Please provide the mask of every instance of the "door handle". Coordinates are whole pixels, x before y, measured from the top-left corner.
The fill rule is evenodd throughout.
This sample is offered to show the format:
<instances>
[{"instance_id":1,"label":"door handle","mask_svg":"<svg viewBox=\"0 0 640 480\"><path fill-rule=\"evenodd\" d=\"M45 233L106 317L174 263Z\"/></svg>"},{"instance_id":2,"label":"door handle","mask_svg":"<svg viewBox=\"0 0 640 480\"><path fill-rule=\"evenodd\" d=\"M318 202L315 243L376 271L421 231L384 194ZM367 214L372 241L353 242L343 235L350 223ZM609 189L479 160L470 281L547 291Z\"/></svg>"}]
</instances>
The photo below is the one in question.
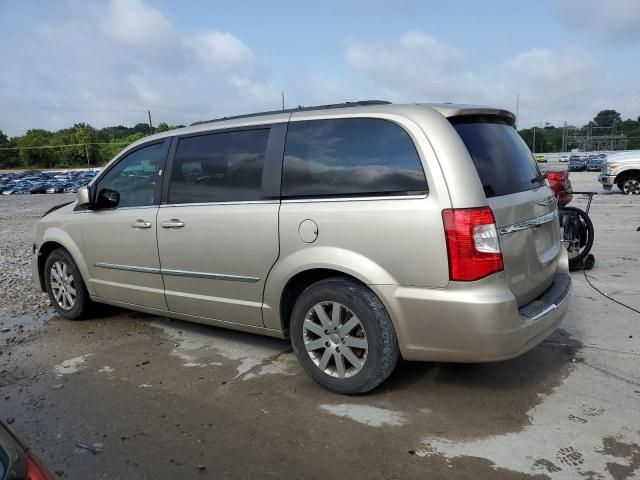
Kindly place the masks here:
<instances>
[{"instance_id":1,"label":"door handle","mask_svg":"<svg viewBox=\"0 0 640 480\"><path fill-rule=\"evenodd\" d=\"M185 226L185 223L177 219L170 219L172 220L162 222L161 225L162 228L176 229L181 228Z\"/></svg>"},{"instance_id":2,"label":"door handle","mask_svg":"<svg viewBox=\"0 0 640 480\"><path fill-rule=\"evenodd\" d=\"M151 228L152 224L151 222L140 219L138 219L131 224L132 227L138 229L144 229Z\"/></svg>"}]
</instances>

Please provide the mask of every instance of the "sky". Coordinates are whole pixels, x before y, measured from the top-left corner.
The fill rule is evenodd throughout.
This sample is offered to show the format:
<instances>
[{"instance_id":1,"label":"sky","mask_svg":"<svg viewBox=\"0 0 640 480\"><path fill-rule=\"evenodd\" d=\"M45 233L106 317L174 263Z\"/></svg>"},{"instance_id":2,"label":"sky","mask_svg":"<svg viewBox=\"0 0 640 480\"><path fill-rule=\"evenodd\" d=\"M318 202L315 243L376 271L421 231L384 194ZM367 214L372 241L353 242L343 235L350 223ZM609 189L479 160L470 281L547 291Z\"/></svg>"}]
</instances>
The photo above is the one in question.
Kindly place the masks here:
<instances>
[{"instance_id":1,"label":"sky","mask_svg":"<svg viewBox=\"0 0 640 480\"><path fill-rule=\"evenodd\" d=\"M150 109L154 123L187 124L199 120L280 108L283 91L286 108L367 99L383 99L398 103L446 102L479 104L505 108L519 114L518 127L529 127L546 123L583 125L605 107L618 110L625 119L640 117L640 0L541 0L534 2L509 1L373 0L274 1L161 0L0 0L0 130L13 137L33 128L57 130L83 121L97 127L145 122Z\"/></svg>"}]
</instances>

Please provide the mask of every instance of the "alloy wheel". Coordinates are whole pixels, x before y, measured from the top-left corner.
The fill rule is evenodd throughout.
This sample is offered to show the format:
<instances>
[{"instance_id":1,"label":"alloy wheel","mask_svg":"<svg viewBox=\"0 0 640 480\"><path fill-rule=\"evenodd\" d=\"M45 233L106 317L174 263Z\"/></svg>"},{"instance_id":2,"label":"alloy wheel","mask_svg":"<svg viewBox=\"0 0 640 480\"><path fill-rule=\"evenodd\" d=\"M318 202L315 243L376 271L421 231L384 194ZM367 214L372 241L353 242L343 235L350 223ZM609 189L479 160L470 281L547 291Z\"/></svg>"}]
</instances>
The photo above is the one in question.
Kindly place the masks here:
<instances>
[{"instance_id":1,"label":"alloy wheel","mask_svg":"<svg viewBox=\"0 0 640 480\"><path fill-rule=\"evenodd\" d=\"M310 358L319 369L332 377L341 378L351 377L361 371L367 361L368 343L365 330L361 322L354 312L341 303L328 301L318 303L311 308L306 315L303 324L303 338L305 348Z\"/></svg>"},{"instance_id":2,"label":"alloy wheel","mask_svg":"<svg viewBox=\"0 0 640 480\"><path fill-rule=\"evenodd\" d=\"M630 195L628 194L636 195L640 194L640 180L633 178L635 179L630 179L624 182L623 184L623 188L622 189L625 194Z\"/></svg>"},{"instance_id":3,"label":"alloy wheel","mask_svg":"<svg viewBox=\"0 0 640 480\"><path fill-rule=\"evenodd\" d=\"M76 300L76 285L70 268L63 261L57 261L51 266L50 273L50 284L53 295L58 305L65 310L70 310L74 307Z\"/></svg>"}]
</instances>

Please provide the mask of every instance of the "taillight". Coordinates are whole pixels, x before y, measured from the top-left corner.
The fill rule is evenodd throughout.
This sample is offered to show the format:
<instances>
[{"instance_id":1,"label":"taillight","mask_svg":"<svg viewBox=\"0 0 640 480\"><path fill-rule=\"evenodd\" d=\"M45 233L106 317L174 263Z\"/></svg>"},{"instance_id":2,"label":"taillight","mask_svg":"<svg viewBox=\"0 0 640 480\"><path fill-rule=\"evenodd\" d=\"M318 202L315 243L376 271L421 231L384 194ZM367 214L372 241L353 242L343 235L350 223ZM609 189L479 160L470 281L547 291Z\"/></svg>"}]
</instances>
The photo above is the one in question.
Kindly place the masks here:
<instances>
[{"instance_id":1,"label":"taillight","mask_svg":"<svg viewBox=\"0 0 640 480\"><path fill-rule=\"evenodd\" d=\"M547 178L551 181L564 181L566 175L562 172L556 171L548 171L547 174Z\"/></svg>"},{"instance_id":2,"label":"taillight","mask_svg":"<svg viewBox=\"0 0 640 480\"><path fill-rule=\"evenodd\" d=\"M450 278L453 281L474 281L503 270L503 260L494 216L490 208L486 207L479 208L459 209L445 209L442 213L448 250Z\"/></svg>"},{"instance_id":3,"label":"taillight","mask_svg":"<svg viewBox=\"0 0 640 480\"><path fill-rule=\"evenodd\" d=\"M29 453L27 455L27 465L26 480L53 480L54 478L38 461L38 460Z\"/></svg>"}]
</instances>

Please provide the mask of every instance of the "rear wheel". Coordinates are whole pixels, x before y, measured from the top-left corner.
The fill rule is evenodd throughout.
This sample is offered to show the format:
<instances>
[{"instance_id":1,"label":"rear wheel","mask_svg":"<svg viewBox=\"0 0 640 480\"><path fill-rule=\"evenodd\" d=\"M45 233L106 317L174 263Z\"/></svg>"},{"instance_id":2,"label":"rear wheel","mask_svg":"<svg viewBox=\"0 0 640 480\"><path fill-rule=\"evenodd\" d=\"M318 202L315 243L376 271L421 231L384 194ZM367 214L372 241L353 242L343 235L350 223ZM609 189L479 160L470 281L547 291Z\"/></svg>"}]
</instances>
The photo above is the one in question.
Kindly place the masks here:
<instances>
[{"instance_id":1,"label":"rear wheel","mask_svg":"<svg viewBox=\"0 0 640 480\"><path fill-rule=\"evenodd\" d=\"M44 277L46 289L52 304L60 316L74 320L83 318L88 312L91 305L91 301L77 266L67 251L60 249L55 249L48 257L45 263Z\"/></svg>"},{"instance_id":2,"label":"rear wheel","mask_svg":"<svg viewBox=\"0 0 640 480\"><path fill-rule=\"evenodd\" d=\"M337 277L324 280L312 285L302 292L293 309L291 319L291 339L293 348L304 369L316 382L333 391L345 394L364 393L373 389L385 380L394 369L399 357L399 349L393 325L385 308L375 294L365 286L352 280Z\"/></svg>"}]
</instances>

